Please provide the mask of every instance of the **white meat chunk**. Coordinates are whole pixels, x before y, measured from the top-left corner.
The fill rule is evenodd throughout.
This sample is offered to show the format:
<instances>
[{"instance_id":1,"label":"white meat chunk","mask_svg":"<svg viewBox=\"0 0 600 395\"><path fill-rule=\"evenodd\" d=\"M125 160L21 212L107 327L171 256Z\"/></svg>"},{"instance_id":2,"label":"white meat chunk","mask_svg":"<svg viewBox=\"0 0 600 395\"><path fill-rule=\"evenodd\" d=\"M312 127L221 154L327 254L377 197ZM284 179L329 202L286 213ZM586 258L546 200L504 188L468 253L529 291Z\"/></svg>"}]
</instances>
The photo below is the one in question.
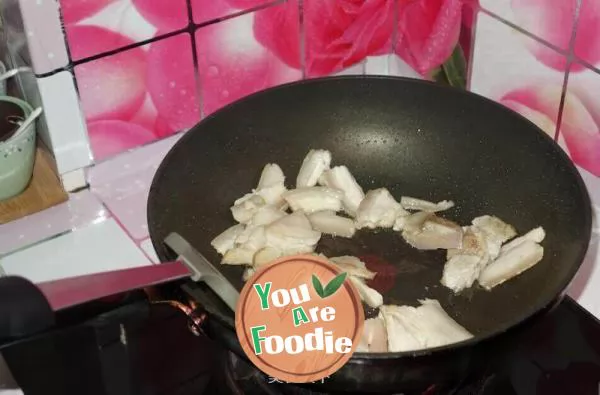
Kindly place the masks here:
<instances>
[{"instance_id":1,"label":"white meat chunk","mask_svg":"<svg viewBox=\"0 0 600 395\"><path fill-rule=\"evenodd\" d=\"M222 260L222 264L239 265L252 265L255 253L260 249L265 246L267 240L265 228L261 226L249 230L249 232L240 234L236 240L236 244L235 247L226 252Z\"/></svg>"},{"instance_id":2,"label":"white meat chunk","mask_svg":"<svg viewBox=\"0 0 600 395\"><path fill-rule=\"evenodd\" d=\"M444 267L441 284L457 293L458 293L467 288L471 287L478 278L482 268L482 258L477 256L469 255L455 255L447 261Z\"/></svg>"},{"instance_id":3,"label":"white meat chunk","mask_svg":"<svg viewBox=\"0 0 600 395\"><path fill-rule=\"evenodd\" d=\"M342 208L342 201L344 194L342 191L327 187L317 186L315 187L300 188L286 192L283 196L285 200L293 211L301 210L308 214L314 212L327 210L330 211L340 211Z\"/></svg>"},{"instance_id":4,"label":"white meat chunk","mask_svg":"<svg viewBox=\"0 0 600 395\"><path fill-rule=\"evenodd\" d=\"M421 224L420 229L407 221L404 225L404 230L402 233L403 238L413 247L422 250L447 249L458 248L462 247L463 230L460 226L453 222L436 216L431 213ZM408 221L415 218L409 218Z\"/></svg>"},{"instance_id":5,"label":"white meat chunk","mask_svg":"<svg viewBox=\"0 0 600 395\"><path fill-rule=\"evenodd\" d=\"M488 237L494 239L498 240L503 243L517 235L517 233L513 226L509 224L494 216L485 215L476 218L472 220L472 225L475 226L485 232Z\"/></svg>"},{"instance_id":6,"label":"white meat chunk","mask_svg":"<svg viewBox=\"0 0 600 395\"><path fill-rule=\"evenodd\" d=\"M240 223L245 224L249 222L259 209L265 206L266 202L262 197L253 193L249 193L240 198L235 201L233 206L230 209L233 216L236 221Z\"/></svg>"},{"instance_id":7,"label":"white meat chunk","mask_svg":"<svg viewBox=\"0 0 600 395\"><path fill-rule=\"evenodd\" d=\"M492 261L494 259L499 255L502 244L517 235L516 230L510 225L498 218L493 216L486 215L475 218L471 224L481 230L485 235L489 257Z\"/></svg>"},{"instance_id":8,"label":"white meat chunk","mask_svg":"<svg viewBox=\"0 0 600 395\"><path fill-rule=\"evenodd\" d=\"M484 258L488 257L487 242L484 233L476 227L472 226L462 227L463 231L463 239L461 248L457 249L448 249L447 254L447 259L449 259L456 255L467 255L478 256Z\"/></svg>"},{"instance_id":9,"label":"white meat chunk","mask_svg":"<svg viewBox=\"0 0 600 395\"><path fill-rule=\"evenodd\" d=\"M543 259L544 251L543 247L531 240L526 240L519 244L499 255L497 259L490 263L481 273L478 280L483 287L489 290L521 274L535 265Z\"/></svg>"},{"instance_id":10,"label":"white meat chunk","mask_svg":"<svg viewBox=\"0 0 600 395\"><path fill-rule=\"evenodd\" d=\"M388 346L388 352L394 352L415 351L423 348L419 341L407 327L405 323L406 310L411 307L408 306L385 305L380 307L380 313L384 320L386 330Z\"/></svg>"},{"instance_id":11,"label":"white meat chunk","mask_svg":"<svg viewBox=\"0 0 600 395\"><path fill-rule=\"evenodd\" d=\"M417 212L412 214L404 215L400 215L397 217L392 230L401 231L405 230L413 232L417 232L420 231L423 224L432 214L428 212Z\"/></svg>"},{"instance_id":12,"label":"white meat chunk","mask_svg":"<svg viewBox=\"0 0 600 395\"><path fill-rule=\"evenodd\" d=\"M283 199L282 197L286 190L285 183L285 176L281 168L277 164L271 163L264 167L256 189L254 193L263 198L266 204L270 205L281 206Z\"/></svg>"},{"instance_id":13,"label":"white meat chunk","mask_svg":"<svg viewBox=\"0 0 600 395\"><path fill-rule=\"evenodd\" d=\"M289 255L313 252L316 245L320 239L321 233L312 229L310 221L303 212L297 211L278 220L272 223L266 227L266 231L267 245L278 249L284 255Z\"/></svg>"},{"instance_id":14,"label":"white meat chunk","mask_svg":"<svg viewBox=\"0 0 600 395\"><path fill-rule=\"evenodd\" d=\"M306 157L304 159L298 174L296 181L296 188L314 187L323 173L330 168L332 157L330 152L325 150L310 150Z\"/></svg>"},{"instance_id":15,"label":"white meat chunk","mask_svg":"<svg viewBox=\"0 0 600 395\"><path fill-rule=\"evenodd\" d=\"M360 296L362 301L372 308L377 308L383 304L383 297L380 293L375 290L371 288L365 283L363 279L355 276L349 275L348 277L352 283L356 288Z\"/></svg>"},{"instance_id":16,"label":"white meat chunk","mask_svg":"<svg viewBox=\"0 0 600 395\"><path fill-rule=\"evenodd\" d=\"M256 270L252 267L247 267L244 271L242 277L243 281L245 282L247 281L255 274Z\"/></svg>"},{"instance_id":17,"label":"white meat chunk","mask_svg":"<svg viewBox=\"0 0 600 395\"><path fill-rule=\"evenodd\" d=\"M454 202L445 200L437 203L430 202L425 200L415 198L411 197L403 196L402 195L400 203L404 209L409 210L431 212L438 212L448 210L454 206Z\"/></svg>"},{"instance_id":18,"label":"white meat chunk","mask_svg":"<svg viewBox=\"0 0 600 395\"><path fill-rule=\"evenodd\" d=\"M386 319L386 326L388 338L389 351L414 351L423 349L443 346L463 341L473 337L470 333L447 314L437 300L426 299L420 301L421 306L417 307L405 306L383 306L380 310Z\"/></svg>"},{"instance_id":19,"label":"white meat chunk","mask_svg":"<svg viewBox=\"0 0 600 395\"><path fill-rule=\"evenodd\" d=\"M356 218L356 225L358 229L365 228L373 229L378 228L391 228L394 224L399 216L407 215L408 214L394 198L386 188L379 188L368 192L360 204L357 211Z\"/></svg>"},{"instance_id":20,"label":"white meat chunk","mask_svg":"<svg viewBox=\"0 0 600 395\"><path fill-rule=\"evenodd\" d=\"M253 258L253 267L256 268L267 264L281 257L283 253L278 249L274 247L267 246L262 248L256 252Z\"/></svg>"},{"instance_id":21,"label":"white meat chunk","mask_svg":"<svg viewBox=\"0 0 600 395\"><path fill-rule=\"evenodd\" d=\"M324 172L319 179L320 183L325 186L342 191L344 193L343 204L345 210L350 216L355 216L359 206L365 196L363 189L357 182L346 166L336 166Z\"/></svg>"},{"instance_id":22,"label":"white meat chunk","mask_svg":"<svg viewBox=\"0 0 600 395\"><path fill-rule=\"evenodd\" d=\"M279 209L274 206L264 206L259 208L248 222L248 226L252 227L259 226L265 226L287 215L287 213Z\"/></svg>"},{"instance_id":23,"label":"white meat chunk","mask_svg":"<svg viewBox=\"0 0 600 395\"><path fill-rule=\"evenodd\" d=\"M366 319L364 323L362 335L358 345L357 344L356 352L372 353L387 352L388 348L387 331L385 325L385 321L381 313L377 317Z\"/></svg>"},{"instance_id":24,"label":"white meat chunk","mask_svg":"<svg viewBox=\"0 0 600 395\"><path fill-rule=\"evenodd\" d=\"M489 263L490 259L487 249L487 242L482 231L475 227L465 227L463 237L462 248L458 249L450 249L447 253L447 261L444 268L441 284L451 289L456 293L472 286L479 276L484 267Z\"/></svg>"},{"instance_id":25,"label":"white meat chunk","mask_svg":"<svg viewBox=\"0 0 600 395\"><path fill-rule=\"evenodd\" d=\"M472 338L472 334L450 317L437 300L426 299L420 301L421 305L415 309L415 313L413 325L418 328L417 335L422 343L424 348L433 348L460 342Z\"/></svg>"},{"instance_id":26,"label":"white meat chunk","mask_svg":"<svg viewBox=\"0 0 600 395\"><path fill-rule=\"evenodd\" d=\"M537 227L524 235L516 238L502 246L500 253L504 253L521 244L526 241L532 241L539 244L545 239L545 230L541 227Z\"/></svg>"},{"instance_id":27,"label":"white meat chunk","mask_svg":"<svg viewBox=\"0 0 600 395\"><path fill-rule=\"evenodd\" d=\"M235 241L240 234L244 231L244 225L238 224L227 229L212 240L211 243L212 247L221 255L223 255L229 250L233 248Z\"/></svg>"},{"instance_id":28,"label":"white meat chunk","mask_svg":"<svg viewBox=\"0 0 600 395\"><path fill-rule=\"evenodd\" d=\"M354 221L348 218L336 215L335 211L327 210L312 213L308 217L314 230L318 231L325 234L347 238L352 238L356 232Z\"/></svg>"},{"instance_id":29,"label":"white meat chunk","mask_svg":"<svg viewBox=\"0 0 600 395\"><path fill-rule=\"evenodd\" d=\"M257 186L257 190L265 188L278 184L285 184L285 176L282 170L279 165L274 163L266 164L263 169Z\"/></svg>"},{"instance_id":30,"label":"white meat chunk","mask_svg":"<svg viewBox=\"0 0 600 395\"><path fill-rule=\"evenodd\" d=\"M373 279L377 273L371 271L367 269L366 264L356 257L352 256L340 256L328 259L333 263L339 267L345 272L349 275L365 279Z\"/></svg>"}]
</instances>

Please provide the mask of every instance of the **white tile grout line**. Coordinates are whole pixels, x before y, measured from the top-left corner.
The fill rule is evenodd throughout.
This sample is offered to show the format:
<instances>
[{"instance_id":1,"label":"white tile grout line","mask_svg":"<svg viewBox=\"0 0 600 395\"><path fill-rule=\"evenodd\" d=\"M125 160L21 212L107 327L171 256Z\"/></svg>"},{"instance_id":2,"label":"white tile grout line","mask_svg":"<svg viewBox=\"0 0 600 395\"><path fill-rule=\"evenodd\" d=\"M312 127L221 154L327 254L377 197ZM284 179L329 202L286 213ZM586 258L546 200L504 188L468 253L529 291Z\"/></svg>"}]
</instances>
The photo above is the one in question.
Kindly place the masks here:
<instances>
[{"instance_id":1,"label":"white tile grout line","mask_svg":"<svg viewBox=\"0 0 600 395\"><path fill-rule=\"evenodd\" d=\"M519 26L481 7L478 12L482 12L506 25L507 25L521 33L536 41L565 56L569 56L569 50L566 51L557 47Z\"/></svg>"},{"instance_id":2,"label":"white tile grout line","mask_svg":"<svg viewBox=\"0 0 600 395\"><path fill-rule=\"evenodd\" d=\"M155 264L154 259L151 258L142 247L141 244L150 237L149 235L139 240L133 237L133 236L113 211L109 209L108 205L101 199L101 197L94 194L101 204L102 206L110 215L108 218L112 218L138 250L140 250L145 257L153 264ZM90 190L92 194L95 192Z\"/></svg>"},{"instance_id":3,"label":"white tile grout line","mask_svg":"<svg viewBox=\"0 0 600 395\"><path fill-rule=\"evenodd\" d=\"M102 223L111 218L114 218L111 216L100 216L102 217L97 217L93 220L87 223L67 229L63 231L42 238L38 240L22 246L14 250L12 250L3 254L0 254L0 267L2 258L7 257L42 244L46 242L77 231L84 228ZM105 208L103 204L101 205Z\"/></svg>"},{"instance_id":4,"label":"white tile grout line","mask_svg":"<svg viewBox=\"0 0 600 395\"><path fill-rule=\"evenodd\" d=\"M466 85L465 88L467 91L471 92L471 84L473 69L476 39L477 35L477 25L479 18L479 14L482 9L477 6L473 6L473 18L471 26L471 33L469 53L469 61L467 65Z\"/></svg>"}]
</instances>

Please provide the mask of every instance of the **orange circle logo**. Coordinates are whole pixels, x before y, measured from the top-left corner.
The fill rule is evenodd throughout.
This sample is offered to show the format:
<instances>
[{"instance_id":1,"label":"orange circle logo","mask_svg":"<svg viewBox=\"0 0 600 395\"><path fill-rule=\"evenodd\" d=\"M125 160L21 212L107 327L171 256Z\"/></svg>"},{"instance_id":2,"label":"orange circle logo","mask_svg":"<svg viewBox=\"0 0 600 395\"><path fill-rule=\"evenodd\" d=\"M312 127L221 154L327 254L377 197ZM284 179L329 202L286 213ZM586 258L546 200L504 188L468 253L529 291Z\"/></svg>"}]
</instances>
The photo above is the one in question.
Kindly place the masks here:
<instances>
[{"instance_id":1,"label":"orange circle logo","mask_svg":"<svg viewBox=\"0 0 600 395\"><path fill-rule=\"evenodd\" d=\"M364 313L359 295L348 279L346 274L325 259L310 255L281 258L262 268L249 279L242 290L236 311L236 331L242 347L250 360L263 372L276 379L291 383L307 383L325 379L338 370L350 359L361 337L364 321Z\"/></svg>"}]
</instances>

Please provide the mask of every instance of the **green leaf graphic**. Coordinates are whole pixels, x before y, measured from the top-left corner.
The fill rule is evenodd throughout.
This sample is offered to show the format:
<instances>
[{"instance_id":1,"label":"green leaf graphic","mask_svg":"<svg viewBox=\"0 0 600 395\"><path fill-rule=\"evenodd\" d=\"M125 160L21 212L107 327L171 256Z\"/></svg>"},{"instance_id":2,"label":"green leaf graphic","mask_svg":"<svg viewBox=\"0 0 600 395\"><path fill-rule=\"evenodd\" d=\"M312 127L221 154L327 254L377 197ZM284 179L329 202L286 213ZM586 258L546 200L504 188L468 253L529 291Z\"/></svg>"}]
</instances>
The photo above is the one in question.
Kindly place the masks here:
<instances>
[{"instance_id":1,"label":"green leaf graphic","mask_svg":"<svg viewBox=\"0 0 600 395\"><path fill-rule=\"evenodd\" d=\"M313 274L312 277L312 283L315 290L318 295L322 298L324 298L324 290L322 285L319 279L316 275Z\"/></svg>"},{"instance_id":2,"label":"green leaf graphic","mask_svg":"<svg viewBox=\"0 0 600 395\"><path fill-rule=\"evenodd\" d=\"M332 295L341 287L347 276L347 272L346 274L345 272L338 275L327 284L324 290L324 298L325 298Z\"/></svg>"}]
</instances>

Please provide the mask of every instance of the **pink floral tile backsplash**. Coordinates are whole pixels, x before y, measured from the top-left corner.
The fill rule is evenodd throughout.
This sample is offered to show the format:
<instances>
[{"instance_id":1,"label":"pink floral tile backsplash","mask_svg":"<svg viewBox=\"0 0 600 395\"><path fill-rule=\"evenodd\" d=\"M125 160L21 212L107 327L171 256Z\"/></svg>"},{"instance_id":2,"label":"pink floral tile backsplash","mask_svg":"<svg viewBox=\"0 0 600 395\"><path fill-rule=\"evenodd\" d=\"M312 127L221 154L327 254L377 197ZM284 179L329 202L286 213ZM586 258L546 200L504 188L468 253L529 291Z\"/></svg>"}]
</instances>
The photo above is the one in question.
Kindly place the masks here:
<instances>
[{"instance_id":1,"label":"pink floral tile backsplash","mask_svg":"<svg viewBox=\"0 0 600 395\"><path fill-rule=\"evenodd\" d=\"M58 0L70 63L51 72L71 71L75 76L93 156L97 162L188 128L222 107L249 94L287 82L320 76L370 73L399 75L432 80L468 89L497 101L530 119L562 145L583 173L590 188L600 188L600 103L596 98L600 89L600 0L163 0ZM41 53L31 59L47 59L49 54ZM34 18L29 18L28 28L36 26ZM44 46L32 46L34 51L45 51ZM41 3L54 0L36 0Z\"/></svg>"},{"instance_id":2,"label":"pink floral tile backsplash","mask_svg":"<svg viewBox=\"0 0 600 395\"><path fill-rule=\"evenodd\" d=\"M206 0L190 0L190 4L192 9L192 16L195 24L202 24L217 19L222 18L241 13L270 4L280 3L282 0L214 0L210 1Z\"/></svg>"},{"instance_id":3,"label":"pink floral tile backsplash","mask_svg":"<svg viewBox=\"0 0 600 395\"><path fill-rule=\"evenodd\" d=\"M300 43L298 9L297 0L291 0L274 6L247 13L216 23L199 28L196 32L196 43L203 113L207 115L232 102L257 91L277 85L302 79L300 52ZM281 42L282 51L277 51L278 45L274 45L272 50L260 42L267 37L272 37ZM281 35L277 25L285 28L285 34Z\"/></svg>"},{"instance_id":4,"label":"pink floral tile backsplash","mask_svg":"<svg viewBox=\"0 0 600 395\"><path fill-rule=\"evenodd\" d=\"M557 131L557 124L565 74L548 67L540 61L530 50L534 45L543 45L532 38L518 31L489 15L483 13L478 16L470 85L472 91L497 101L526 117L533 122L550 136L554 138ZM564 54L565 62L567 58Z\"/></svg>"},{"instance_id":5,"label":"pink floral tile backsplash","mask_svg":"<svg viewBox=\"0 0 600 395\"><path fill-rule=\"evenodd\" d=\"M581 0L581 8L579 14L579 18L576 30L576 34L574 46L574 52L575 56L600 70L600 1L596 0ZM575 65L576 68L581 69L580 65Z\"/></svg>"},{"instance_id":6,"label":"pink floral tile backsplash","mask_svg":"<svg viewBox=\"0 0 600 395\"><path fill-rule=\"evenodd\" d=\"M460 86L466 83L466 58L470 55L472 12L475 0L174 0L168 1L142 0L58 0L71 64L66 68L74 71L93 156L96 162L191 127L203 117L244 96L273 86L306 78L340 74L365 73L367 58L384 55L396 59L388 69L404 75L438 80Z\"/></svg>"},{"instance_id":7,"label":"pink floral tile backsplash","mask_svg":"<svg viewBox=\"0 0 600 395\"><path fill-rule=\"evenodd\" d=\"M571 157L577 165L598 178L597 188L600 189L600 103L599 99L600 85L600 74L590 69L582 69L580 65L573 65L567 85L559 137L559 142L564 146Z\"/></svg>"},{"instance_id":8,"label":"pink floral tile backsplash","mask_svg":"<svg viewBox=\"0 0 600 395\"><path fill-rule=\"evenodd\" d=\"M598 93L600 89L600 39L600 0L567 0L556 2L537 0L481 0L483 10L478 17L471 70L470 89L497 101L526 117L556 139L569 155L579 169L591 195L593 204L600 209L600 104ZM503 21L514 24L525 32L517 31Z\"/></svg>"}]
</instances>

